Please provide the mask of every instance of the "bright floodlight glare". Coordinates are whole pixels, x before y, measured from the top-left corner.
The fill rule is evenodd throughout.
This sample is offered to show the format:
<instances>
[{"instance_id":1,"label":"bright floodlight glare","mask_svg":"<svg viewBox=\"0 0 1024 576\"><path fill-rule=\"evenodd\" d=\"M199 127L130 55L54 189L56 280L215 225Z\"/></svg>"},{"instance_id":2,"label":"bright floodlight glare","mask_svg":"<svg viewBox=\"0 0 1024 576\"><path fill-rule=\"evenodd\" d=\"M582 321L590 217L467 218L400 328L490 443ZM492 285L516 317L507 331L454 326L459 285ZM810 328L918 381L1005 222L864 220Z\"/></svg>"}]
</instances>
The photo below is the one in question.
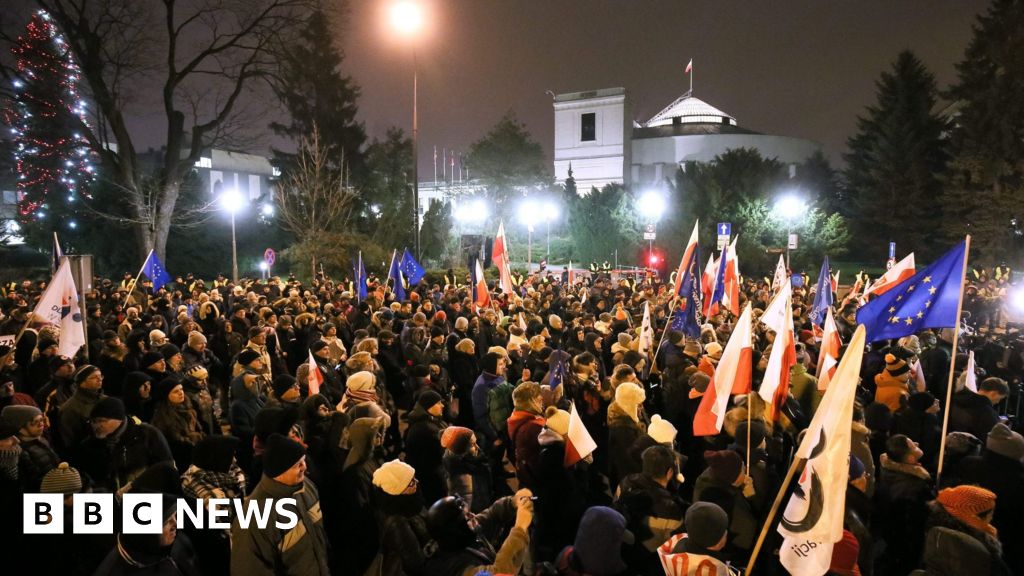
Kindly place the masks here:
<instances>
[{"instance_id":1,"label":"bright floodlight glare","mask_svg":"<svg viewBox=\"0 0 1024 576\"><path fill-rule=\"evenodd\" d=\"M1011 294L1011 301L1013 306L1017 311L1024 312L1024 287L1020 287L1015 289Z\"/></svg>"},{"instance_id":2,"label":"bright floodlight glare","mask_svg":"<svg viewBox=\"0 0 1024 576\"><path fill-rule=\"evenodd\" d=\"M271 217L274 215L275 211L273 204L267 203L262 205L261 211L263 215L267 217Z\"/></svg>"},{"instance_id":3,"label":"bright floodlight glare","mask_svg":"<svg viewBox=\"0 0 1024 576\"><path fill-rule=\"evenodd\" d=\"M265 261L261 261L259 264L259 268L261 271L265 271L269 269L269 264Z\"/></svg>"},{"instance_id":4,"label":"bright floodlight glare","mask_svg":"<svg viewBox=\"0 0 1024 576\"><path fill-rule=\"evenodd\" d=\"M463 223L478 222L482 222L488 218L489 210L486 201L480 198L474 198L460 204L453 214L455 219Z\"/></svg>"},{"instance_id":5,"label":"bright floodlight glare","mask_svg":"<svg viewBox=\"0 0 1024 576\"><path fill-rule=\"evenodd\" d=\"M549 221L557 219L559 215L559 208L557 204L553 202L549 201L544 203L543 208L544 214L544 218Z\"/></svg>"},{"instance_id":6,"label":"bright floodlight glare","mask_svg":"<svg viewBox=\"0 0 1024 576\"><path fill-rule=\"evenodd\" d=\"M642 194L638 201L639 212L652 222L658 222L665 211L665 201L661 194L653 191L647 191Z\"/></svg>"},{"instance_id":7,"label":"bright floodlight glare","mask_svg":"<svg viewBox=\"0 0 1024 576\"><path fill-rule=\"evenodd\" d=\"M395 30L404 35L413 35L422 28L424 17L422 8L419 3L409 0L402 0L393 4L390 9L390 18L392 26Z\"/></svg>"},{"instance_id":8,"label":"bright floodlight glare","mask_svg":"<svg viewBox=\"0 0 1024 576\"><path fill-rule=\"evenodd\" d=\"M234 214L238 212L242 209L244 202L242 195L235 189L229 189L222 192L220 199L220 203L223 209L229 213Z\"/></svg>"},{"instance_id":9,"label":"bright floodlight glare","mask_svg":"<svg viewBox=\"0 0 1024 576\"><path fill-rule=\"evenodd\" d=\"M528 199L521 202L518 207L518 217L522 224L530 226L536 221L537 221L540 215L538 212L540 208L536 202L535 202Z\"/></svg>"},{"instance_id":10,"label":"bright floodlight glare","mask_svg":"<svg viewBox=\"0 0 1024 576\"><path fill-rule=\"evenodd\" d=\"M793 194L787 194L778 199L775 206L776 212L782 217L788 220L794 220L801 216L806 210L806 204L801 198Z\"/></svg>"}]
</instances>

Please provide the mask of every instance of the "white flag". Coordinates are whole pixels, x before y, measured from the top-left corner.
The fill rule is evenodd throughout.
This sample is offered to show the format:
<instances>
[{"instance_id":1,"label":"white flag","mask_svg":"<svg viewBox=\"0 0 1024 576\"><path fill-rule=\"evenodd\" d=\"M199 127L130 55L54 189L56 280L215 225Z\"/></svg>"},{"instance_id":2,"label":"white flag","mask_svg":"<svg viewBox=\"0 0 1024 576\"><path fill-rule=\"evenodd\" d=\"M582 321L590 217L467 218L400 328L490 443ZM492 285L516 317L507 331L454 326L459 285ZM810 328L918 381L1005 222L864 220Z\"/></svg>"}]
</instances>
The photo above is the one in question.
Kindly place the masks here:
<instances>
[{"instance_id":1,"label":"white flag","mask_svg":"<svg viewBox=\"0 0 1024 576\"><path fill-rule=\"evenodd\" d=\"M787 271L783 256L780 254L772 283L772 291L774 295L780 290L787 279Z\"/></svg>"},{"instance_id":2,"label":"white flag","mask_svg":"<svg viewBox=\"0 0 1024 576\"><path fill-rule=\"evenodd\" d=\"M763 400L774 406L776 391L782 386L783 390L780 394L788 393L790 377L790 371L795 361L795 348L792 312L792 289L791 284L785 282L782 288L765 310L760 318L760 322L775 332L775 338L762 383L758 391Z\"/></svg>"},{"instance_id":3,"label":"white flag","mask_svg":"<svg viewBox=\"0 0 1024 576\"><path fill-rule=\"evenodd\" d=\"M964 386L968 389L977 394L977 378L975 370L975 363L974 352L972 349L969 353L967 366L964 372Z\"/></svg>"},{"instance_id":4,"label":"white flag","mask_svg":"<svg viewBox=\"0 0 1024 576\"><path fill-rule=\"evenodd\" d=\"M853 407L865 343L865 327L859 325L797 452L796 457L807 459L797 487L786 506L777 531L785 538L780 553L781 564L794 576L823 576L830 567L834 543L842 540L846 490L848 482Z\"/></svg>"},{"instance_id":5,"label":"white flag","mask_svg":"<svg viewBox=\"0 0 1024 576\"><path fill-rule=\"evenodd\" d=\"M72 358L86 342L84 330L83 317L79 303L78 295L70 269L70 263L64 258L35 308L33 322L42 322L49 325L56 325L60 327L60 333L58 345L58 354Z\"/></svg>"},{"instance_id":6,"label":"white flag","mask_svg":"<svg viewBox=\"0 0 1024 576\"><path fill-rule=\"evenodd\" d=\"M641 356L645 358L653 346L653 341L654 335L650 315L649 302L645 302L644 311L638 345L638 351Z\"/></svg>"}]
</instances>

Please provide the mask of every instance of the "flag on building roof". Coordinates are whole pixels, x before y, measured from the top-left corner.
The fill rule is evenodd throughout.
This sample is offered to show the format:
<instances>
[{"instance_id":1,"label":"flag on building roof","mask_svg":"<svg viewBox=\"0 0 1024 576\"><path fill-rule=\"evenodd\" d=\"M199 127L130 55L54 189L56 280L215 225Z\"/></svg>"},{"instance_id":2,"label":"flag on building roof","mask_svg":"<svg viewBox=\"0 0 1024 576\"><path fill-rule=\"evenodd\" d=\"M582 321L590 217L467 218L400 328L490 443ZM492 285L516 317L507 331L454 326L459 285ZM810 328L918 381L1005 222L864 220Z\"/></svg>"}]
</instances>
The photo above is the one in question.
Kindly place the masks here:
<instances>
[{"instance_id":1,"label":"flag on building roof","mask_svg":"<svg viewBox=\"0 0 1024 576\"><path fill-rule=\"evenodd\" d=\"M795 489L782 513L778 530L784 539L779 551L781 564L794 576L821 576L829 572L834 544L842 539L846 494L849 477L852 416L865 344L865 329L861 325L856 331L838 367L835 378L826 392L796 453L797 457L807 460Z\"/></svg>"},{"instance_id":2,"label":"flag on building roof","mask_svg":"<svg viewBox=\"0 0 1024 576\"><path fill-rule=\"evenodd\" d=\"M156 254L155 251L151 250L142 268L142 273L153 282L153 290L156 291L166 284L172 281L171 277L168 273Z\"/></svg>"},{"instance_id":3,"label":"flag on building roof","mask_svg":"<svg viewBox=\"0 0 1024 576\"><path fill-rule=\"evenodd\" d=\"M869 342L911 335L928 328L952 328L958 325L957 312L966 266L966 241L963 241L926 268L900 283L894 285L882 295L872 300L857 311L857 323L865 325Z\"/></svg>"},{"instance_id":4,"label":"flag on building roof","mask_svg":"<svg viewBox=\"0 0 1024 576\"><path fill-rule=\"evenodd\" d=\"M409 251L405 248L400 262L399 267L403 275L408 282L410 287L417 285L426 273L425 269L420 265Z\"/></svg>"},{"instance_id":5,"label":"flag on building roof","mask_svg":"<svg viewBox=\"0 0 1024 576\"><path fill-rule=\"evenodd\" d=\"M693 61L691 57L685 69L685 74L689 74L692 73L693 69Z\"/></svg>"}]
</instances>

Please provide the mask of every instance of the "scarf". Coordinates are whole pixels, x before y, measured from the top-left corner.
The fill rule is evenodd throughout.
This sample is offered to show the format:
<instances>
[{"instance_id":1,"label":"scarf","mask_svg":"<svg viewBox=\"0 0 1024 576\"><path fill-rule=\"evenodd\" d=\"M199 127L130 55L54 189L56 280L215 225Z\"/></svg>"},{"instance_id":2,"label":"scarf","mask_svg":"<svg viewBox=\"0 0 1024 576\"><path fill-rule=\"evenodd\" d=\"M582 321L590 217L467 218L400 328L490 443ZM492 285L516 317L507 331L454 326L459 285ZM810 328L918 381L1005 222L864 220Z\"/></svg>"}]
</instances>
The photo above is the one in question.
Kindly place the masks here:
<instances>
[{"instance_id":1,"label":"scarf","mask_svg":"<svg viewBox=\"0 0 1024 576\"><path fill-rule=\"evenodd\" d=\"M198 499L225 498L240 498L244 496L246 485L245 477L237 463L233 463L226 473L202 469L192 464L182 477L182 485L183 493L187 496Z\"/></svg>"},{"instance_id":2,"label":"scarf","mask_svg":"<svg viewBox=\"0 0 1024 576\"><path fill-rule=\"evenodd\" d=\"M342 402L342 410L345 410L352 406L368 402L376 403L379 401L375 390L361 391L357 391L347 387Z\"/></svg>"},{"instance_id":3,"label":"scarf","mask_svg":"<svg viewBox=\"0 0 1024 576\"><path fill-rule=\"evenodd\" d=\"M0 450L0 473L2 473L11 479L18 480L18 463L22 449L20 445L16 445L11 448Z\"/></svg>"}]
</instances>

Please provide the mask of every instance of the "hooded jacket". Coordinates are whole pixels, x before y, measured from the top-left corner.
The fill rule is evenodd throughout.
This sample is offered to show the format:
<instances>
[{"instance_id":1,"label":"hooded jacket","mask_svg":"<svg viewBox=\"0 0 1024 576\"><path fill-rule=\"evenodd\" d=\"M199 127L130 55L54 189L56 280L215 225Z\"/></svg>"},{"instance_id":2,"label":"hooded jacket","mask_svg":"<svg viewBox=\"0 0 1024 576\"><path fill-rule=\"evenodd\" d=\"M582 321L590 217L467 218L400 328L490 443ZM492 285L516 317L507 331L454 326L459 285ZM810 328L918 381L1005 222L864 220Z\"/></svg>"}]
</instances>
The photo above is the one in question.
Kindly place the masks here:
<instances>
[{"instance_id":1,"label":"hooded jacket","mask_svg":"<svg viewBox=\"0 0 1024 576\"><path fill-rule=\"evenodd\" d=\"M508 420L508 435L514 449L516 474L521 486L533 489L537 484L537 469L539 465L540 454L539 435L544 428L545 420L541 416L525 410L514 410Z\"/></svg>"}]
</instances>

